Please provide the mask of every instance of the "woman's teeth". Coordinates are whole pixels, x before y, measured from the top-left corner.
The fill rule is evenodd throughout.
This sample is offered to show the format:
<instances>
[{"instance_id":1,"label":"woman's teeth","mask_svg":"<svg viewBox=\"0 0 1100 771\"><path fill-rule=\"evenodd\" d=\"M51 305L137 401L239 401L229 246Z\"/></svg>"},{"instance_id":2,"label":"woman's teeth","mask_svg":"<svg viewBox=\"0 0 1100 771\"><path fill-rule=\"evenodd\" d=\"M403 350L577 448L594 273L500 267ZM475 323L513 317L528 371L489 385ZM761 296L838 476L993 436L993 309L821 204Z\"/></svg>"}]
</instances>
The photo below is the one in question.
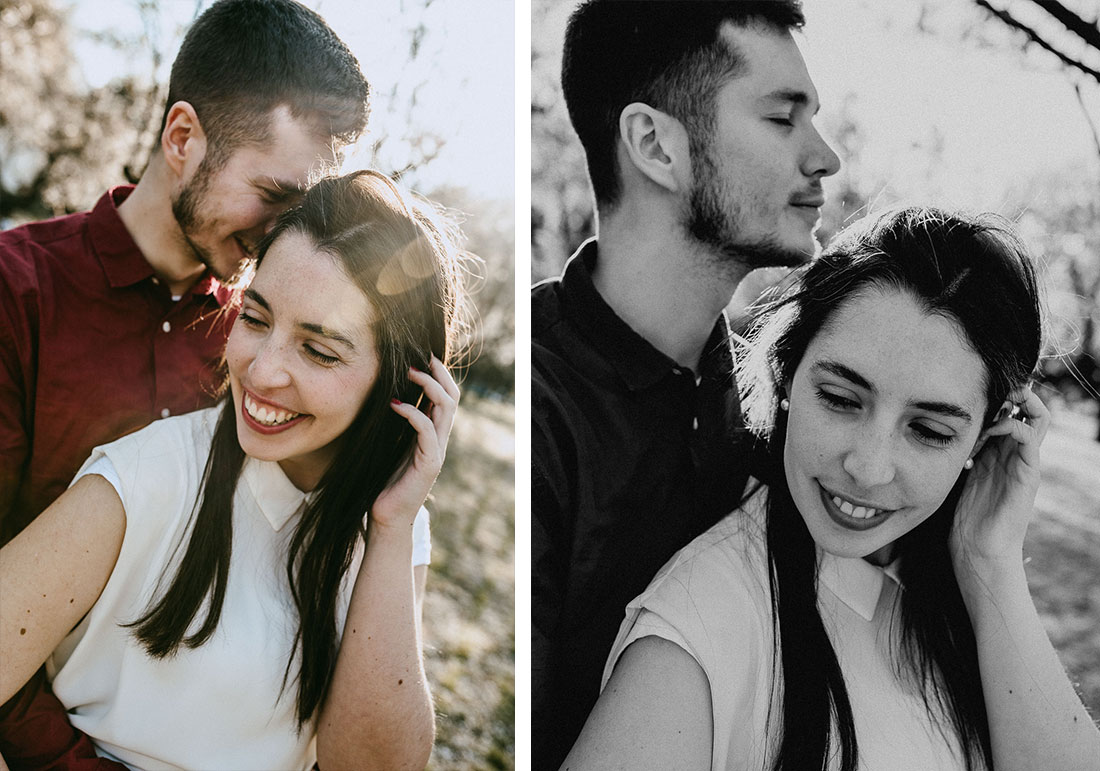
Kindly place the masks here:
<instances>
[{"instance_id":1,"label":"woman's teeth","mask_svg":"<svg viewBox=\"0 0 1100 771\"><path fill-rule=\"evenodd\" d=\"M258 406L247 394L244 398L244 405L249 415L259 423L268 426L273 426L283 424L300 416L300 413L291 412Z\"/></svg>"},{"instance_id":2,"label":"woman's teeth","mask_svg":"<svg viewBox=\"0 0 1100 771\"><path fill-rule=\"evenodd\" d=\"M879 514L882 510L867 507L857 506L836 496L832 496L833 503L844 513L855 518L865 519Z\"/></svg>"}]
</instances>

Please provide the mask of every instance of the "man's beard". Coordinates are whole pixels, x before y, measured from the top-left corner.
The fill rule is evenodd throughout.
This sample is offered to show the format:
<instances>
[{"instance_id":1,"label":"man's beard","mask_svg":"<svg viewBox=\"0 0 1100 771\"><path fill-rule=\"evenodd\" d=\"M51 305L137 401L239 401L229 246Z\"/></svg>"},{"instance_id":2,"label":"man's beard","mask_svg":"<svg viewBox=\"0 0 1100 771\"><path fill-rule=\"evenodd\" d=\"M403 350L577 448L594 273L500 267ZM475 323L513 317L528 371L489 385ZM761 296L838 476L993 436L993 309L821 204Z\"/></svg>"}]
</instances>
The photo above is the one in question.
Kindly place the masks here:
<instances>
[{"instance_id":1,"label":"man's beard","mask_svg":"<svg viewBox=\"0 0 1100 771\"><path fill-rule=\"evenodd\" d=\"M185 244L197 261L224 283L231 281L233 276L220 276L210 251L196 242L191 235L202 232L206 227L206 220L199 214L206 200L214 170L208 162L209 158L204 158L190 181L185 185L171 205L173 214L180 228Z\"/></svg>"},{"instance_id":2,"label":"man's beard","mask_svg":"<svg viewBox=\"0 0 1100 771\"><path fill-rule=\"evenodd\" d=\"M754 239L744 236L739 224L752 215L734 201L734 196L726 193L708 139L692 152L695 169L693 184L687 210L683 218L684 229L692 239L708 247L716 256L719 263L736 263L750 270L769 267L794 267L805 263L813 256L801 250L783 247L774 236L768 235Z\"/></svg>"}]
</instances>

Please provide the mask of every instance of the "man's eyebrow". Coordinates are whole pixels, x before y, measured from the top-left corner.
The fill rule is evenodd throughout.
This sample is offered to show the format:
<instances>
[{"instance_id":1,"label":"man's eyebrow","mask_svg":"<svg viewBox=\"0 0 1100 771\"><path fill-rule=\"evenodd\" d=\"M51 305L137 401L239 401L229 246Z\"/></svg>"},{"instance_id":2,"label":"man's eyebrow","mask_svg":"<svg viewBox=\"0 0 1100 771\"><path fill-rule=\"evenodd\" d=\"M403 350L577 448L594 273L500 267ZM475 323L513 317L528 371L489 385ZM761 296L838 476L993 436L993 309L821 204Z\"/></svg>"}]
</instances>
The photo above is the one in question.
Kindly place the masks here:
<instances>
[{"instance_id":1,"label":"man's eyebrow","mask_svg":"<svg viewBox=\"0 0 1100 771\"><path fill-rule=\"evenodd\" d=\"M280 179L273 177L257 177L252 180L252 184L256 187L273 194L283 197L288 197L299 194L305 189L299 182L290 180Z\"/></svg>"},{"instance_id":2,"label":"man's eyebrow","mask_svg":"<svg viewBox=\"0 0 1100 771\"><path fill-rule=\"evenodd\" d=\"M837 362L829 360L823 360L815 363L810 369L824 371L846 380L872 393L876 391L875 387L865 378L851 368ZM932 412L962 420L968 424L974 421L970 412L963 407L948 402L934 401L915 401L909 400L907 406L925 411Z\"/></svg>"},{"instance_id":3,"label":"man's eyebrow","mask_svg":"<svg viewBox=\"0 0 1100 771\"><path fill-rule=\"evenodd\" d=\"M779 102L784 103L791 103L798 106L804 106L815 105L814 114L815 116L820 108L816 101L810 94L805 91L795 89L781 88L768 93L762 97L763 101Z\"/></svg>"}]
</instances>

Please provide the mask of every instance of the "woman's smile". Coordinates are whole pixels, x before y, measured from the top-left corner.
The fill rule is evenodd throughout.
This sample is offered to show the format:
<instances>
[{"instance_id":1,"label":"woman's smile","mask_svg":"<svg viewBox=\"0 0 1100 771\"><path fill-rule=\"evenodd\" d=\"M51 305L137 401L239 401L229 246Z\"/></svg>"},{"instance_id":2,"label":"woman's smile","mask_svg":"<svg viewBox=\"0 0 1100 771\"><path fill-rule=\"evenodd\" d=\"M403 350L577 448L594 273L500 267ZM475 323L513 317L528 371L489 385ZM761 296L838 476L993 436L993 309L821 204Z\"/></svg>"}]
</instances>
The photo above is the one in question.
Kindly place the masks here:
<instances>
[{"instance_id":1,"label":"woman's smile","mask_svg":"<svg viewBox=\"0 0 1100 771\"><path fill-rule=\"evenodd\" d=\"M281 432L297 424L309 416L305 414L291 411L256 396L244 387L243 393L241 414L245 424L252 429L268 435Z\"/></svg>"}]
</instances>

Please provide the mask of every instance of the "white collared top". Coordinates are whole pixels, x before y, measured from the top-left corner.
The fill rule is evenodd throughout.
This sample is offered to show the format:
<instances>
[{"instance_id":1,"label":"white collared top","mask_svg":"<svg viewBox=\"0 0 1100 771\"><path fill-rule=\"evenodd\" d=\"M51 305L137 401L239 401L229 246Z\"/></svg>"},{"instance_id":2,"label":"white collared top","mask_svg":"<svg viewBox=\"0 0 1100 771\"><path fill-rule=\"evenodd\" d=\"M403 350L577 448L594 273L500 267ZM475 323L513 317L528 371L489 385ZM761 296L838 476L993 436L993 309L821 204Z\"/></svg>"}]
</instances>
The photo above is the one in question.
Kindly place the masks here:
<instances>
[{"instance_id":1,"label":"white collared top","mask_svg":"<svg viewBox=\"0 0 1100 771\"><path fill-rule=\"evenodd\" d=\"M628 605L626 616L605 666L603 682L605 686L620 655L633 641L650 635L664 638L684 649L698 662L709 682L713 718L712 771L770 770L777 747L781 678L773 678L773 626L764 531L763 490L679 552L659 572L645 591ZM840 558L820 552L818 606L841 667L853 712L861 771L961 771L966 768L957 738L946 739L930 720L921 697L896 677L890 649L892 613L900 591L895 570L878 568L861 559Z\"/></svg>"},{"instance_id":2,"label":"white collared top","mask_svg":"<svg viewBox=\"0 0 1100 771\"><path fill-rule=\"evenodd\" d=\"M137 619L171 575L184 549L175 549L187 533L218 414L218 407L152 423L145 429L94 450L75 479L92 472L111 480L126 510L126 531L117 563L97 603L46 662L56 695L70 712L70 721L93 738L98 753L137 769L310 769L315 761L314 727L307 724L299 736L295 718L297 657L285 690L281 687L297 621L286 577L286 549L306 495L294 487L276 463L246 459L234 498L232 553L228 584L219 625L209 640L196 650L183 647L171 658L152 659L123 624ZM345 578L338 602L338 629L342 629L362 553L360 548ZM422 508L417 518L414 564L428 563L427 512ZM190 630L195 631L206 614L204 604Z\"/></svg>"}]
</instances>

